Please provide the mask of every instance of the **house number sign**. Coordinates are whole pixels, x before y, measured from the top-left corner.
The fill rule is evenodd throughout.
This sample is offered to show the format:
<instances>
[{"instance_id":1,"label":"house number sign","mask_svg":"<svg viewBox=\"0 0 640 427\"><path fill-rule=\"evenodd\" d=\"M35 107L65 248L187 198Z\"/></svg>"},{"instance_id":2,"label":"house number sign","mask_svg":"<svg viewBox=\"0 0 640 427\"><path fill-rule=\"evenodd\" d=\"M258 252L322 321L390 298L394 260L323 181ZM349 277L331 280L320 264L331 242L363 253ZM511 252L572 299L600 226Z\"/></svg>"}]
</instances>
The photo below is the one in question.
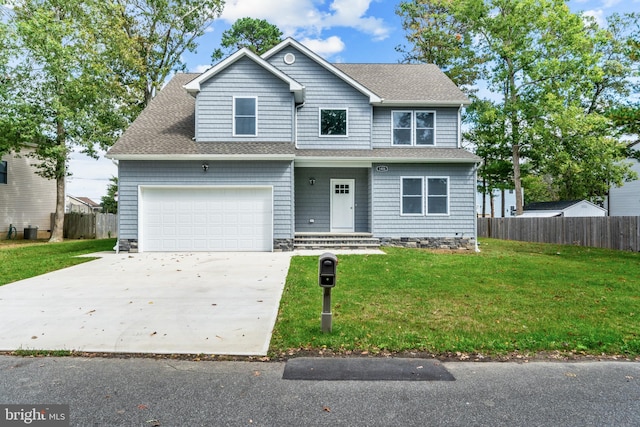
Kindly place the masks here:
<instances>
[{"instance_id":1,"label":"house number sign","mask_svg":"<svg viewBox=\"0 0 640 427\"><path fill-rule=\"evenodd\" d=\"M384 165L380 165L376 167L376 171L379 172L388 172L389 169L388 166Z\"/></svg>"}]
</instances>

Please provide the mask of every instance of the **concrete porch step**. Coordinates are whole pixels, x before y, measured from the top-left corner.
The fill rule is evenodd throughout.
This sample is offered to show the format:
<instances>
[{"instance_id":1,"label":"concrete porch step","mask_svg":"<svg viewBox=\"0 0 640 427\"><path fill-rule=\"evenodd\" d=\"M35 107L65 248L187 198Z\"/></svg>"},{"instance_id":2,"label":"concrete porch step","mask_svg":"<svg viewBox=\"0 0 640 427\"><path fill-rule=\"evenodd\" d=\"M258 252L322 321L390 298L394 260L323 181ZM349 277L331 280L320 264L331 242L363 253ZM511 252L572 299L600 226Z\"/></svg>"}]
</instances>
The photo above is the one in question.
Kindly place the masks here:
<instances>
[{"instance_id":1,"label":"concrete porch step","mask_svg":"<svg viewBox=\"0 0 640 427\"><path fill-rule=\"evenodd\" d=\"M369 233L296 233L294 240L294 249L365 249L376 248L380 246L380 240L374 237Z\"/></svg>"}]
</instances>

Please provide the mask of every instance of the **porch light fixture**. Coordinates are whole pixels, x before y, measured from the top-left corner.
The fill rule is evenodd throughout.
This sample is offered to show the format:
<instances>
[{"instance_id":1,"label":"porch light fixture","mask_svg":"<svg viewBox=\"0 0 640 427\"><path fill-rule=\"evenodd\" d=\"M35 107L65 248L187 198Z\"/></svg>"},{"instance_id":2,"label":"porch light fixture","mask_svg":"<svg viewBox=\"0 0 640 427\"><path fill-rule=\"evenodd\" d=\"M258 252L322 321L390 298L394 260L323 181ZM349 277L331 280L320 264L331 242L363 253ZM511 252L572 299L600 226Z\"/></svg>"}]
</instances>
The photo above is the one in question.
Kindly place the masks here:
<instances>
[{"instance_id":1,"label":"porch light fixture","mask_svg":"<svg viewBox=\"0 0 640 427\"><path fill-rule=\"evenodd\" d=\"M209 167L208 163L202 163L202 168L203 172L207 172Z\"/></svg>"},{"instance_id":2,"label":"porch light fixture","mask_svg":"<svg viewBox=\"0 0 640 427\"><path fill-rule=\"evenodd\" d=\"M313 186L315 184L316 180L315 178L311 177L309 179L309 184Z\"/></svg>"}]
</instances>

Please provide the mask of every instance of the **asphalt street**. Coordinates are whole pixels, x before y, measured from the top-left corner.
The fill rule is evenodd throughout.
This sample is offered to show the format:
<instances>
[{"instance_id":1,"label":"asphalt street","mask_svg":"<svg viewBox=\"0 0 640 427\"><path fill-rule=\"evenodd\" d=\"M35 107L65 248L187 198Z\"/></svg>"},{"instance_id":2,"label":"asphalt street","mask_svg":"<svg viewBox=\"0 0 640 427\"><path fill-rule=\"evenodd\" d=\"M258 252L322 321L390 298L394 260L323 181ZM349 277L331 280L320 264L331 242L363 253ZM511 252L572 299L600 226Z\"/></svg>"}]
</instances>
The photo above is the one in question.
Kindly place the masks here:
<instances>
[{"instance_id":1,"label":"asphalt street","mask_svg":"<svg viewBox=\"0 0 640 427\"><path fill-rule=\"evenodd\" d=\"M456 381L331 381L283 379L285 362L204 362L126 358L27 358L0 356L0 404L70 404L70 426L376 426L398 425L415 426L640 426L640 362L532 362L528 363L470 362L451 362L441 364Z\"/></svg>"}]
</instances>

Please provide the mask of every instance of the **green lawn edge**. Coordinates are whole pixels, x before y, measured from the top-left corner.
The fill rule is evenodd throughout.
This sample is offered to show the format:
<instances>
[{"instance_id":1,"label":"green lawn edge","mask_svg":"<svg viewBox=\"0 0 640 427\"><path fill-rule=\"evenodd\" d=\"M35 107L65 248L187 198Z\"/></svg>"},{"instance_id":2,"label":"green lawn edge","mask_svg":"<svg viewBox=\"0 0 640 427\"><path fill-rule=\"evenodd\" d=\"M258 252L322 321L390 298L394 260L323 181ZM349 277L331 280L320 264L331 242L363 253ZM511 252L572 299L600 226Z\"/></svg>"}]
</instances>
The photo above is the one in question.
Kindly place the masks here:
<instances>
[{"instance_id":1,"label":"green lawn edge","mask_svg":"<svg viewBox=\"0 0 640 427\"><path fill-rule=\"evenodd\" d=\"M318 257L293 257L289 270L269 351L270 357L285 357L300 354L384 354L421 352L433 355L479 354L494 357L511 354L568 353L587 355L620 355L634 358L640 354L640 254L582 247L480 239L480 252L441 252L415 249L383 248L387 255L339 255L337 285L332 292L333 329L331 333L321 332L322 290L317 283Z\"/></svg>"},{"instance_id":2,"label":"green lawn edge","mask_svg":"<svg viewBox=\"0 0 640 427\"><path fill-rule=\"evenodd\" d=\"M45 241L0 241L0 286L86 262L96 258L79 256L97 252L112 251L116 241L115 239L101 239L97 240L69 240L58 243L49 243Z\"/></svg>"}]
</instances>

